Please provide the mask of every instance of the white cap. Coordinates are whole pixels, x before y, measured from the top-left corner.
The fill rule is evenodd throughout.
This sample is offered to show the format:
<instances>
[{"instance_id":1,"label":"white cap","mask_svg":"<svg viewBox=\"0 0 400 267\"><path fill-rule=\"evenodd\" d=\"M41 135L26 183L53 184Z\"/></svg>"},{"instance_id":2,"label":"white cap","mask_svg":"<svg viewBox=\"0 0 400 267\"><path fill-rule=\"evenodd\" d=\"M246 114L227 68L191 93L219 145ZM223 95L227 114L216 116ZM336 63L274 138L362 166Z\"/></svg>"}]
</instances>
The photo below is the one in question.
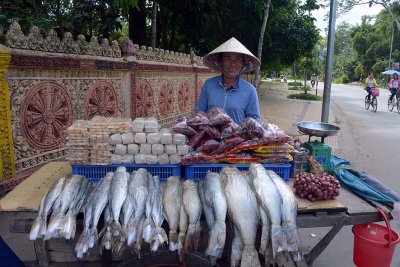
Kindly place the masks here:
<instances>
[{"instance_id":1,"label":"white cap","mask_svg":"<svg viewBox=\"0 0 400 267\"><path fill-rule=\"evenodd\" d=\"M259 59L252 54L247 48L236 39L233 37L225 42L205 56L203 60L204 64L208 67L217 71L221 71L221 65L220 54L228 52L239 53L244 55L244 62L242 72L250 72L255 70L260 64Z\"/></svg>"}]
</instances>

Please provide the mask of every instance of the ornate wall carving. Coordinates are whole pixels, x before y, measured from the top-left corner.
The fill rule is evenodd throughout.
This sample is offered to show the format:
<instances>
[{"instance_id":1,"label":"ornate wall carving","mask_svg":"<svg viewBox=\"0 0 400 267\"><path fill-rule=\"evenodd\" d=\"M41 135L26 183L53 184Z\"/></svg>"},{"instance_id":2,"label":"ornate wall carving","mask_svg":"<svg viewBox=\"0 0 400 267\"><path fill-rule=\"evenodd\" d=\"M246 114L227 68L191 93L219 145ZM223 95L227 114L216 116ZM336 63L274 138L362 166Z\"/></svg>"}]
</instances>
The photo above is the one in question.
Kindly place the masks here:
<instances>
[{"instance_id":1,"label":"ornate wall carving","mask_svg":"<svg viewBox=\"0 0 400 267\"><path fill-rule=\"evenodd\" d=\"M118 96L115 89L108 82L104 81L100 81L92 85L86 95L84 105L84 116L85 120L89 120L95 116L115 117L119 115Z\"/></svg>"}]
</instances>

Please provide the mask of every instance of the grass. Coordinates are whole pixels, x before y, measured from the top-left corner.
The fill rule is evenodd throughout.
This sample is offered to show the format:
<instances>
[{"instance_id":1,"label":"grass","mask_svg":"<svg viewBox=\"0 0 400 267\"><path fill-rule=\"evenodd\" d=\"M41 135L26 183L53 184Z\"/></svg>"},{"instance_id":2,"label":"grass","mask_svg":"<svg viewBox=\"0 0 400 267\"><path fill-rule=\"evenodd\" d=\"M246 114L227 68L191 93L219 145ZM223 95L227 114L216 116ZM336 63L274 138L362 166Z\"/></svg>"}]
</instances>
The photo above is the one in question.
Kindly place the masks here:
<instances>
[{"instance_id":1,"label":"grass","mask_svg":"<svg viewBox=\"0 0 400 267\"><path fill-rule=\"evenodd\" d=\"M287 89L290 90L304 90L300 87L296 86L291 86Z\"/></svg>"},{"instance_id":2,"label":"grass","mask_svg":"<svg viewBox=\"0 0 400 267\"><path fill-rule=\"evenodd\" d=\"M294 81L296 82L288 82L288 86L302 86L302 83L300 82Z\"/></svg>"},{"instance_id":3,"label":"grass","mask_svg":"<svg viewBox=\"0 0 400 267\"><path fill-rule=\"evenodd\" d=\"M293 99L312 100L310 101L321 101L322 99L322 97L317 95L311 94L299 93L301 94L291 94L287 96L288 98Z\"/></svg>"}]
</instances>

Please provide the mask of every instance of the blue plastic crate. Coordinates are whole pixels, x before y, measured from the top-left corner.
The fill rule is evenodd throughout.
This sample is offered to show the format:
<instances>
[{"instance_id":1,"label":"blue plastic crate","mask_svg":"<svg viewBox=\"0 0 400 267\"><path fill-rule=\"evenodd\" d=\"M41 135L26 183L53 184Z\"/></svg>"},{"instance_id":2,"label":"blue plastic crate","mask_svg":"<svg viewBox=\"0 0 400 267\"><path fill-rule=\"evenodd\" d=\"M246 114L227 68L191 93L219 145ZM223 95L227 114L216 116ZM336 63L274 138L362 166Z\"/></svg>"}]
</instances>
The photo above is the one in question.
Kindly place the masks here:
<instances>
[{"instance_id":1,"label":"blue plastic crate","mask_svg":"<svg viewBox=\"0 0 400 267\"><path fill-rule=\"evenodd\" d=\"M122 166L126 167L127 171L131 173L132 172L141 168L145 168L150 173L154 176L157 175L159 176L161 182L165 182L169 176L181 176L181 165L169 164L158 165L146 164L113 164L111 165L72 165L72 174L78 174L84 176L93 182L98 182L108 172L114 172L118 167Z\"/></svg>"},{"instance_id":2,"label":"blue plastic crate","mask_svg":"<svg viewBox=\"0 0 400 267\"><path fill-rule=\"evenodd\" d=\"M183 166L184 170L184 175L185 179L189 179L194 180L197 182L203 179L208 172L220 172L223 167L228 166L236 166L240 170L245 171L249 169L249 164L195 164L193 165ZM287 164L261 164L268 170L272 170L280 176L283 180L287 182L290 178L291 164L289 163Z\"/></svg>"}]
</instances>

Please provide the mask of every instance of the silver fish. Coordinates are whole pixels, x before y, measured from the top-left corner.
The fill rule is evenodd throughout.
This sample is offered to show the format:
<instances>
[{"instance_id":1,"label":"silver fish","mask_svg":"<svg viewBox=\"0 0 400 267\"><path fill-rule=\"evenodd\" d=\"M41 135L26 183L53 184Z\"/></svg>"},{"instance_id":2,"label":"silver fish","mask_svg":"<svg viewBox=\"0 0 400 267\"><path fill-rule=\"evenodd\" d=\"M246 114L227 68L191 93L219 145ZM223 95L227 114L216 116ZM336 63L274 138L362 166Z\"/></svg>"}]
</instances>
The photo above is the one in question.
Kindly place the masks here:
<instances>
[{"instance_id":1,"label":"silver fish","mask_svg":"<svg viewBox=\"0 0 400 267\"><path fill-rule=\"evenodd\" d=\"M181 204L182 188L180 181L178 176L170 176L167 180L167 184L164 192L163 199L163 208L166 219L169 225L169 247L170 251L174 251L178 249L178 237L177 230L179 225L180 215Z\"/></svg>"},{"instance_id":2,"label":"silver fish","mask_svg":"<svg viewBox=\"0 0 400 267\"><path fill-rule=\"evenodd\" d=\"M272 263L273 263L273 255L271 243L271 238L270 234L271 228L271 224L266 211L260 206L262 205L258 205L259 207L262 226L261 239L260 243L259 252L260 254L264 255L265 265L268 266Z\"/></svg>"},{"instance_id":3,"label":"silver fish","mask_svg":"<svg viewBox=\"0 0 400 267\"><path fill-rule=\"evenodd\" d=\"M151 239L152 232L155 226L152 218L151 215L153 207L153 203L155 198L155 190L156 190L154 182L153 177L149 172L148 175L148 194L147 201L145 207L145 219L143 227L143 233L142 237L145 242L150 243Z\"/></svg>"},{"instance_id":4,"label":"silver fish","mask_svg":"<svg viewBox=\"0 0 400 267\"><path fill-rule=\"evenodd\" d=\"M281 225L282 219L281 211L282 199L273 181L269 177L264 167L260 164L256 163L251 163L249 169L249 171L253 179L253 183L258 200L261 206L267 213L271 223L271 236L273 255L273 259L276 260L276 253L280 251L285 250L285 240L283 232Z\"/></svg>"},{"instance_id":5,"label":"silver fish","mask_svg":"<svg viewBox=\"0 0 400 267\"><path fill-rule=\"evenodd\" d=\"M206 254L210 256L211 264L215 265L217 258L221 257L225 245L226 233L226 226L225 222L227 211L227 204L224 192L221 185L220 176L218 173L209 172L205 177L204 181L205 193L205 201L212 209L215 220L210 232L209 242L206 250Z\"/></svg>"},{"instance_id":6,"label":"silver fish","mask_svg":"<svg viewBox=\"0 0 400 267\"><path fill-rule=\"evenodd\" d=\"M260 263L257 252L254 246L256 237L256 233L259 219L257 200L255 195L246 177L235 167L224 167L221 173L221 179L225 193L229 214L230 217L238 229L243 242L243 251L241 261L241 266L246 267L256 266L256 267L260 266Z\"/></svg>"},{"instance_id":7,"label":"silver fish","mask_svg":"<svg viewBox=\"0 0 400 267\"><path fill-rule=\"evenodd\" d=\"M179 227L178 242L178 253L180 261L183 262L184 258L186 253L184 245L185 244L186 234L188 227L189 221L188 216L185 211L185 209L183 203L183 199L182 199L180 211Z\"/></svg>"},{"instance_id":8,"label":"silver fish","mask_svg":"<svg viewBox=\"0 0 400 267\"><path fill-rule=\"evenodd\" d=\"M66 177L62 177L54 183L48 192L43 198L40 205L39 209L38 216L35 220L32 226L29 237L30 240L36 240L36 238L45 235L47 226L47 217L54 203L59 196L65 183Z\"/></svg>"},{"instance_id":9,"label":"silver fish","mask_svg":"<svg viewBox=\"0 0 400 267\"><path fill-rule=\"evenodd\" d=\"M129 195L132 200L134 204L134 211L128 225L129 232L127 240L127 244L130 245L136 240L138 240L138 237L142 238L141 232L142 228L140 223L144 214L146 204L148 196L148 185L149 183L147 170L142 168L136 172L132 178L131 184L129 188Z\"/></svg>"},{"instance_id":10,"label":"silver fish","mask_svg":"<svg viewBox=\"0 0 400 267\"><path fill-rule=\"evenodd\" d=\"M199 194L201 201L203 209L203 213L205 217L205 218L209 231L211 231L212 227L214 224L214 214L212 208L206 203L204 190L204 180L200 180L199 183L199 189L198 187Z\"/></svg>"},{"instance_id":11,"label":"silver fish","mask_svg":"<svg viewBox=\"0 0 400 267\"><path fill-rule=\"evenodd\" d=\"M296 259L301 260L300 246L301 247L296 224L297 210L298 205L297 200L291 188L283 181L281 177L277 175L274 171L267 170L267 174L272 180L275 184L282 198L282 227L286 236L287 244L287 250L290 252L295 252L295 256L297 253Z\"/></svg>"},{"instance_id":12,"label":"silver fish","mask_svg":"<svg viewBox=\"0 0 400 267\"><path fill-rule=\"evenodd\" d=\"M60 207L57 214L50 220L48 225L46 234L44 239L47 240L53 237L56 237L57 231L61 230L62 225L65 221L65 215L71 203L76 197L82 182L83 176L79 175L75 175L66 181L66 182L61 193L60 198Z\"/></svg>"},{"instance_id":13,"label":"silver fish","mask_svg":"<svg viewBox=\"0 0 400 267\"><path fill-rule=\"evenodd\" d=\"M153 178L155 189L154 199L153 204L152 211L151 215L155 226L152 232L151 241L152 247L151 245L151 250L153 251L157 251L159 246L161 245L162 246L165 242L168 243L168 239L167 235L165 231L161 226L164 220L162 202L163 193L162 190L158 176L153 176Z\"/></svg>"},{"instance_id":14,"label":"silver fish","mask_svg":"<svg viewBox=\"0 0 400 267\"><path fill-rule=\"evenodd\" d=\"M243 251L243 243L239 230L231 220L231 223L233 227L233 235L231 253L230 266L233 267L238 267L240 264L241 259Z\"/></svg>"},{"instance_id":15,"label":"silver fish","mask_svg":"<svg viewBox=\"0 0 400 267\"><path fill-rule=\"evenodd\" d=\"M188 215L189 223L185 239L184 250L185 252L189 252L193 250L196 250L199 242L201 229L200 224L200 219L202 211L201 201L198 193L197 186L195 182L191 180L186 180L183 184L183 199L182 197L185 213Z\"/></svg>"},{"instance_id":16,"label":"silver fish","mask_svg":"<svg viewBox=\"0 0 400 267\"><path fill-rule=\"evenodd\" d=\"M101 241L100 250L100 254L102 254L102 250L104 246L104 249L109 250L111 249L112 235L110 228L111 227L107 227ZM104 210L103 217L104 219L104 223L107 224L110 222L111 218L111 212L108 205L107 205Z\"/></svg>"}]
</instances>

